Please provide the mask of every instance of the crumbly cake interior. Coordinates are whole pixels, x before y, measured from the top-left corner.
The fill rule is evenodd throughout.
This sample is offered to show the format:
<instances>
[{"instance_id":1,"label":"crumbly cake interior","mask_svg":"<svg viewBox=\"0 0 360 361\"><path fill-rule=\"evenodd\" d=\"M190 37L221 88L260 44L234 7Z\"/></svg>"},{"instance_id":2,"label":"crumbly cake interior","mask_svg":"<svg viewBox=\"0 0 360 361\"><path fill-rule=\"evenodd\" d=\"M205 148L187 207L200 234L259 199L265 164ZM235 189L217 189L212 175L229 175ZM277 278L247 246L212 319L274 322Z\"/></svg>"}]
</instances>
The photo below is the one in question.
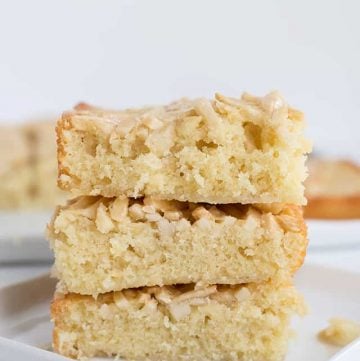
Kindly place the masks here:
<instances>
[{"instance_id":1,"label":"crumbly cake interior","mask_svg":"<svg viewBox=\"0 0 360 361\"><path fill-rule=\"evenodd\" d=\"M54 349L66 356L79 358L100 355L116 356L130 360L226 360L279 361L283 359L287 347L289 318L292 314L305 312L302 300L291 285L270 284L252 284L236 286L220 285L205 286L200 284L134 289L100 295L96 300L90 296L70 294L56 298L52 305L52 317L55 323L54 336Z\"/></svg>"},{"instance_id":2,"label":"crumbly cake interior","mask_svg":"<svg viewBox=\"0 0 360 361\"><path fill-rule=\"evenodd\" d=\"M237 204L214 205L162 200L146 197L142 199L87 197L80 197L69 202L67 206L58 208L49 227L49 238L55 254L55 264L57 275L67 289L71 292L96 295L100 293L134 287L196 282L235 284L245 282L260 282L273 277L278 273L291 274L301 266L306 252L307 240L301 207L278 204L241 205Z\"/></svg>"},{"instance_id":3,"label":"crumbly cake interior","mask_svg":"<svg viewBox=\"0 0 360 361\"><path fill-rule=\"evenodd\" d=\"M306 176L304 161L310 146L303 136L304 123L302 113L289 107L278 93L274 92L260 98L245 94L236 99L217 94L213 100L201 99L184 99L166 106L150 107L117 112L81 105L72 112L64 113L58 124L59 185L64 189L83 195L123 196L138 197L146 195L164 199L175 199L183 201L218 203L268 203L279 202L297 204L305 204L302 183Z\"/></svg>"}]
</instances>

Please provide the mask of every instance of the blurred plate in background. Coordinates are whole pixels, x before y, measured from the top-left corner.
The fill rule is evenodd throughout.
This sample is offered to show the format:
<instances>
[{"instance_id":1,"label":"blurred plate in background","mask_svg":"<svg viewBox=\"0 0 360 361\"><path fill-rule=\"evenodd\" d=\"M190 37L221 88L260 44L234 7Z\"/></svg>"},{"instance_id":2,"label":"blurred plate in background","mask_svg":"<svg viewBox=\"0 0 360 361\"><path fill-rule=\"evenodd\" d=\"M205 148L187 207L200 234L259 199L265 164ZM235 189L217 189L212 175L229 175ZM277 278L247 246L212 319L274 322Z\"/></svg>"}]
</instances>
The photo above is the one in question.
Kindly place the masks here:
<instances>
[{"instance_id":1,"label":"blurred plate in background","mask_svg":"<svg viewBox=\"0 0 360 361\"><path fill-rule=\"evenodd\" d=\"M51 220L51 212L32 212L18 211L16 212L0 212L0 263L42 261L48 261L52 260L52 255L45 237L45 231L47 223Z\"/></svg>"},{"instance_id":2,"label":"blurred plate in background","mask_svg":"<svg viewBox=\"0 0 360 361\"><path fill-rule=\"evenodd\" d=\"M360 220L310 220L306 221L308 227L309 247L309 251L313 250L331 248L337 248L341 249L346 248L355 248L360 247Z\"/></svg>"}]
</instances>

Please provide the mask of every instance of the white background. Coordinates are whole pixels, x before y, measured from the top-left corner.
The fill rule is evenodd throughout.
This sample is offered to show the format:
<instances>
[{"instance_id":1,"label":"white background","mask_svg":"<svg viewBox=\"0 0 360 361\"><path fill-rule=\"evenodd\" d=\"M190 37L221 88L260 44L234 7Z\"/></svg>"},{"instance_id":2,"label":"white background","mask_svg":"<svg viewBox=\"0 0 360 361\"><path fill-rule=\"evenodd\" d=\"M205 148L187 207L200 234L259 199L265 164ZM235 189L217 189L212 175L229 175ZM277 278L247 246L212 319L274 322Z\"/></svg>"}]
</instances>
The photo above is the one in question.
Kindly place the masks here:
<instances>
[{"instance_id":1,"label":"white background","mask_svg":"<svg viewBox=\"0 0 360 361\"><path fill-rule=\"evenodd\" d=\"M261 1L161 0L116 0L9 1L0 0L0 121L21 121L45 114L57 115L81 100L99 105L117 108L168 101L183 96L211 96L216 90L235 97L245 90L260 95L272 89L279 89L291 104L305 111L309 126L308 133L314 141L316 152L343 156L349 155L360 161L360 2L356 0L330 0L306 1L266 0Z\"/></svg>"}]
</instances>

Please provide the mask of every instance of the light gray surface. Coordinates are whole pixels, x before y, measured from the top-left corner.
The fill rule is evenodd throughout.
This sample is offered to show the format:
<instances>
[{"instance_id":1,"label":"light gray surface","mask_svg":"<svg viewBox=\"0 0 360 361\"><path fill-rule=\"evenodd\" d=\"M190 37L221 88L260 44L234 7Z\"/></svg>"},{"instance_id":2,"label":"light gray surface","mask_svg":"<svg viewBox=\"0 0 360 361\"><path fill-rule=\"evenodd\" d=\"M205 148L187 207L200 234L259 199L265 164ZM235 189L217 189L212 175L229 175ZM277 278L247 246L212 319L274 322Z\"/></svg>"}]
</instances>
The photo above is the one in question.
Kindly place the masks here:
<instances>
[{"instance_id":1,"label":"light gray surface","mask_svg":"<svg viewBox=\"0 0 360 361\"><path fill-rule=\"evenodd\" d=\"M46 263L42 264L16 264L0 265L0 288L6 287L16 283L25 281L29 279L33 278L50 271L51 265Z\"/></svg>"},{"instance_id":2,"label":"light gray surface","mask_svg":"<svg viewBox=\"0 0 360 361\"><path fill-rule=\"evenodd\" d=\"M52 261L52 254L49 248L49 244L46 238L46 227L52 216L51 212L36 212L24 211L8 212L0 211L0 264L4 263L21 262Z\"/></svg>"},{"instance_id":3,"label":"light gray surface","mask_svg":"<svg viewBox=\"0 0 360 361\"><path fill-rule=\"evenodd\" d=\"M360 349L360 338L359 338L355 340L350 344L331 358L329 361L359 361Z\"/></svg>"},{"instance_id":4,"label":"light gray surface","mask_svg":"<svg viewBox=\"0 0 360 361\"><path fill-rule=\"evenodd\" d=\"M1 349L0 357L0 361L40 361L38 360L47 361L65 361L70 359L55 354L52 352L29 346L20 342L13 341L6 338L0 337L0 351Z\"/></svg>"}]
</instances>

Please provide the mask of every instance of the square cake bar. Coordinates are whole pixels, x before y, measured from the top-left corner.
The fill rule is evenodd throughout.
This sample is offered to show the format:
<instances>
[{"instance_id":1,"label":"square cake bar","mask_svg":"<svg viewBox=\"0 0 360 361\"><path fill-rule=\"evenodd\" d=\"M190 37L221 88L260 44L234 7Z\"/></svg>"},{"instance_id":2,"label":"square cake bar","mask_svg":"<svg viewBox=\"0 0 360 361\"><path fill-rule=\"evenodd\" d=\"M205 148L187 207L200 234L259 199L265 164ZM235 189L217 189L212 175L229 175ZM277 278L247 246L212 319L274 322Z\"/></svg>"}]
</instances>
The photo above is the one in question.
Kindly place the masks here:
<instances>
[{"instance_id":1,"label":"square cake bar","mask_svg":"<svg viewBox=\"0 0 360 361\"><path fill-rule=\"evenodd\" d=\"M300 205L305 203L303 182L306 177L305 154L310 150L310 146L303 136L304 121L302 113L288 106L284 100L276 91L261 98L245 94L240 98L231 98L218 94L211 100L201 98L193 100L183 99L165 106L157 106L119 111L108 111L82 104L72 111L64 113L57 126L58 140L59 186L78 195L100 195L108 197L126 196L131 197L152 196L163 199L220 204L229 203L290 203Z\"/></svg>"},{"instance_id":2,"label":"square cake bar","mask_svg":"<svg viewBox=\"0 0 360 361\"><path fill-rule=\"evenodd\" d=\"M95 299L90 296L71 294L56 297L52 305L52 318L55 323L53 345L55 350L65 356L76 358L99 356L117 356L123 359L140 361L144 360L175 361L183 360L200 361L208 360L265 361L283 361L289 337L289 318L295 313L302 313L304 309L303 302L290 282L286 284L267 283L230 286L224 285L201 286L197 285L183 285L132 289L104 294Z\"/></svg>"},{"instance_id":3,"label":"square cake bar","mask_svg":"<svg viewBox=\"0 0 360 361\"><path fill-rule=\"evenodd\" d=\"M237 204L213 205L205 203L197 204L186 202L160 200L148 197L138 199L93 197L82 196L57 209L49 228L49 237L55 256L55 270L64 287L70 292L95 296L101 293L135 287L200 282L211 284L237 284L247 282L261 282L279 274L291 274L301 266L306 252L307 242L306 228L302 215L302 209L298 206L278 204L241 205Z\"/></svg>"}]
</instances>

